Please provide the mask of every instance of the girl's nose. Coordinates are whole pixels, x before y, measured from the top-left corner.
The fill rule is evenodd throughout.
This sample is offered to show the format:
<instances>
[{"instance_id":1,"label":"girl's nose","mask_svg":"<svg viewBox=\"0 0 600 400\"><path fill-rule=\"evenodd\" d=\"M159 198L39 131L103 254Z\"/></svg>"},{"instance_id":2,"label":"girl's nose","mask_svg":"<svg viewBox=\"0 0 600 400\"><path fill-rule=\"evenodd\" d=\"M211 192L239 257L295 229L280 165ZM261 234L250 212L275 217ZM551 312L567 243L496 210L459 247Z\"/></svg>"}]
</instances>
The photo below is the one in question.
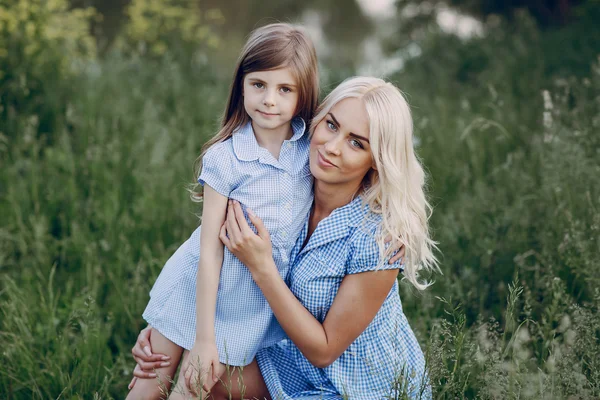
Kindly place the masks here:
<instances>
[{"instance_id":1,"label":"girl's nose","mask_svg":"<svg viewBox=\"0 0 600 400\"><path fill-rule=\"evenodd\" d=\"M272 91L267 90L263 99L263 104L268 107L274 106L275 104L275 98L274 93L270 92Z\"/></svg>"}]
</instances>

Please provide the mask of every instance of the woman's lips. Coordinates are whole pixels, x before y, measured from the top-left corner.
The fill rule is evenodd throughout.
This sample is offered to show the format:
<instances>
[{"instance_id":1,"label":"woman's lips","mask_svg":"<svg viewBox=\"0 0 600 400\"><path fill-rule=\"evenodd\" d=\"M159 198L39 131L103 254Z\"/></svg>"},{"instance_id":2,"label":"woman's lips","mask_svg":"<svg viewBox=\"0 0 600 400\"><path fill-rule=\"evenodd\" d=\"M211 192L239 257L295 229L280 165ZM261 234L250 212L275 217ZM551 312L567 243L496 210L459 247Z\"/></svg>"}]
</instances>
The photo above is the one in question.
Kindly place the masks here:
<instances>
[{"instance_id":1,"label":"woman's lips","mask_svg":"<svg viewBox=\"0 0 600 400\"><path fill-rule=\"evenodd\" d=\"M336 165L335 165L328 160L322 156L320 152L318 152L318 165L324 168L329 168L336 167Z\"/></svg>"}]
</instances>

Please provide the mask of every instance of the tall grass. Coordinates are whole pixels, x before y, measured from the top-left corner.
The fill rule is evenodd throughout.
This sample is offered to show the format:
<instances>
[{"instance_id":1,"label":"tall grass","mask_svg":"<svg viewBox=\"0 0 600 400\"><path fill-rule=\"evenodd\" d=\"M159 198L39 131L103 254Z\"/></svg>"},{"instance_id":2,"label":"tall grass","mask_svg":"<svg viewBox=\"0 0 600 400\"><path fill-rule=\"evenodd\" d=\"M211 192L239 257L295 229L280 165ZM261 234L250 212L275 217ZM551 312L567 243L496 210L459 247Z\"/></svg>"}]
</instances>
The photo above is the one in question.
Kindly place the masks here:
<instances>
[{"instance_id":1,"label":"tall grass","mask_svg":"<svg viewBox=\"0 0 600 400\"><path fill-rule=\"evenodd\" d=\"M596 398L600 396L600 261L600 180L600 76L598 32L591 16L560 31L541 32L526 19L490 28L487 37L466 42L434 33L422 47L423 53L392 79L407 93L414 112L421 156L429 171L435 209L432 224L443 255L443 274L429 292L417 295L403 284L401 291L405 311L426 351L435 398ZM140 316L148 298L148 292L166 259L198 224L196 205L189 200L185 187L193 178L193 164L203 142L215 131L228 83L215 78L216 74L197 60L113 52L103 58L72 62L73 71L57 74L48 66L52 81L35 80L44 89L36 93L34 106L5 108L0 127L0 397L9 399L52 398L123 398L131 375L130 347L143 323ZM15 88L14 76L2 75L0 88Z\"/></svg>"}]
</instances>

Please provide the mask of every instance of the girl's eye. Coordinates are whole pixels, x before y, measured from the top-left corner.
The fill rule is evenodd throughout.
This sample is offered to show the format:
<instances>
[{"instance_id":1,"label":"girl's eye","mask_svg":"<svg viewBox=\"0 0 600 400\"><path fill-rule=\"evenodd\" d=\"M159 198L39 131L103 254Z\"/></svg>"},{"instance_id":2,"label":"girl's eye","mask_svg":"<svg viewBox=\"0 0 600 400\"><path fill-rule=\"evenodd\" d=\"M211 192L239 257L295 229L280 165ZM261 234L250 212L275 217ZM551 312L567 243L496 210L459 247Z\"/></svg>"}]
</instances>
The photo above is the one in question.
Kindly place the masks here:
<instances>
[{"instance_id":1,"label":"girl's eye","mask_svg":"<svg viewBox=\"0 0 600 400\"><path fill-rule=\"evenodd\" d=\"M283 87L281 88L282 92L286 93L290 93L292 90L290 88L286 87Z\"/></svg>"},{"instance_id":2,"label":"girl's eye","mask_svg":"<svg viewBox=\"0 0 600 400\"><path fill-rule=\"evenodd\" d=\"M255 82L254 84L253 82L253 86L259 89L260 89L264 88L264 84L259 82Z\"/></svg>"},{"instance_id":3,"label":"girl's eye","mask_svg":"<svg viewBox=\"0 0 600 400\"><path fill-rule=\"evenodd\" d=\"M337 131L337 127L336 126L331 120L327 120L326 122L329 129L333 131Z\"/></svg>"},{"instance_id":4,"label":"girl's eye","mask_svg":"<svg viewBox=\"0 0 600 400\"><path fill-rule=\"evenodd\" d=\"M350 143L352 147L361 148L361 149L364 148L362 144L359 140L355 139L351 139L350 142Z\"/></svg>"}]
</instances>

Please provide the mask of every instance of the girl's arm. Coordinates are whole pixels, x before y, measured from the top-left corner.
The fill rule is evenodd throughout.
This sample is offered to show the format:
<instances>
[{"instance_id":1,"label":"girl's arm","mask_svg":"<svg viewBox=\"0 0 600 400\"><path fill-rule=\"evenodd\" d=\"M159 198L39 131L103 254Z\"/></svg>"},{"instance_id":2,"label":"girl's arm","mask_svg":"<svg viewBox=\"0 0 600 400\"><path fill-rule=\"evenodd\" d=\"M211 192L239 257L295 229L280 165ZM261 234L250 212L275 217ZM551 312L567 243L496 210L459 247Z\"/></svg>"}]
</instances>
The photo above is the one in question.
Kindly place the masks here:
<instances>
[{"instance_id":1,"label":"girl's arm","mask_svg":"<svg viewBox=\"0 0 600 400\"><path fill-rule=\"evenodd\" d=\"M230 204L227 217L227 223L222 227L220 237L223 242L250 270L255 281L262 291L280 324L290 338L310 362L317 367L323 368L333 363L368 326L379 310L397 278L399 269L372 271L349 275L344 278L325 320L322 324L300 303L280 276L272 258L270 237L261 220L249 211L250 219L257 229L259 235L255 235L245 222L241 208Z\"/></svg>"},{"instance_id":2,"label":"girl's arm","mask_svg":"<svg viewBox=\"0 0 600 400\"><path fill-rule=\"evenodd\" d=\"M202 378L205 390L209 390L220 375L217 371L220 370L215 334L215 316L217 292L223 259L223 246L219 239L219 230L225 219L226 212L227 198L216 191L209 186L205 184L202 217L202 226L199 246L201 246L196 283L196 333L195 342L187 362L184 366L186 381L190 390L197 385L198 373L200 367L205 373L212 372L211 379Z\"/></svg>"}]
</instances>

